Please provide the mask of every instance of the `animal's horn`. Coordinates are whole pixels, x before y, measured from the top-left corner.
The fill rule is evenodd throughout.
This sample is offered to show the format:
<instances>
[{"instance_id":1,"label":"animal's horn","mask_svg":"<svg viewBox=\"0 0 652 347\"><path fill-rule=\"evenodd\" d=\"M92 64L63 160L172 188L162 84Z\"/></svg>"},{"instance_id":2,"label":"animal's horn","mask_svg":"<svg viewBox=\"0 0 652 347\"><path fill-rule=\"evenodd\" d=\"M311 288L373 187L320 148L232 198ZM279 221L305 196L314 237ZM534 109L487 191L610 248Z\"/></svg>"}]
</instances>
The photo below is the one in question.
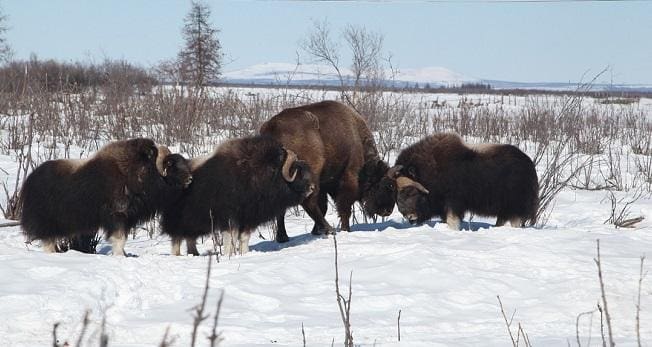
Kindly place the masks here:
<instances>
[{"instance_id":1,"label":"animal's horn","mask_svg":"<svg viewBox=\"0 0 652 347\"><path fill-rule=\"evenodd\" d=\"M405 177L401 177L397 178L397 186L399 191L409 186L415 187L418 190L426 194L429 194L429 191L422 185L420 183L413 180L409 178Z\"/></svg>"},{"instance_id":2,"label":"animal's horn","mask_svg":"<svg viewBox=\"0 0 652 347\"><path fill-rule=\"evenodd\" d=\"M402 169L404 167L401 165L396 165L388 170L386 174L387 177L394 179L396 178Z\"/></svg>"},{"instance_id":3,"label":"animal's horn","mask_svg":"<svg viewBox=\"0 0 652 347\"><path fill-rule=\"evenodd\" d=\"M164 160L167 156L171 154L170 150L165 146L159 146L157 147L158 151L158 154L156 160L156 166L161 176L165 177L167 174L167 168L164 167Z\"/></svg>"},{"instance_id":4,"label":"animal's horn","mask_svg":"<svg viewBox=\"0 0 652 347\"><path fill-rule=\"evenodd\" d=\"M297 173L296 170L290 177L290 169L293 163L297 160L297 156L294 152L290 150L286 150L287 156L282 168L282 173L283 177L286 181L290 183L294 181L296 177Z\"/></svg>"}]
</instances>

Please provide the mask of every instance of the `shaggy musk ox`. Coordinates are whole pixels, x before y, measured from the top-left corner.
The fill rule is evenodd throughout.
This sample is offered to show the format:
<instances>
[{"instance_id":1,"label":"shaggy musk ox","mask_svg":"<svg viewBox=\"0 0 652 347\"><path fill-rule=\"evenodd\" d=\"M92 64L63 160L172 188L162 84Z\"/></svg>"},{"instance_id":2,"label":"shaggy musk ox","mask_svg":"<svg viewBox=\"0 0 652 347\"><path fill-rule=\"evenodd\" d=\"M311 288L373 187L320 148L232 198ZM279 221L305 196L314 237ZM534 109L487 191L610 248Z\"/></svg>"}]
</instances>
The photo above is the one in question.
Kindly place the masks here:
<instances>
[{"instance_id":1,"label":"shaggy musk ox","mask_svg":"<svg viewBox=\"0 0 652 347\"><path fill-rule=\"evenodd\" d=\"M395 189L393 180L387 177L389 167L378 155L373 137L364 120L354 109L334 101L325 101L299 107L286 109L274 116L261 126L260 133L270 135L282 143L284 147L293 151L310 165L314 182L318 183L314 194L303 202L302 206L314 221L313 234L332 233L333 229L324 218L327 210L327 193L334 199L341 222L341 230L350 230L349 219L351 215L351 208L355 201L360 200L366 215L378 214L384 216L391 214L394 206L394 195ZM285 227L284 211L277 216L277 241L285 243L288 239Z\"/></svg>"},{"instance_id":2,"label":"shaggy musk ox","mask_svg":"<svg viewBox=\"0 0 652 347\"><path fill-rule=\"evenodd\" d=\"M398 157L394 168L398 171L397 186L397 202L399 210L411 223L421 223L435 216L442 216L451 229L459 230L462 218L467 211L480 215L497 217L496 226L504 225L508 220L513 227L521 227L526 222L533 224L538 204L538 180L534 165L530 158L516 147L510 145L486 144L475 146L466 146L456 134L437 134L425 138L402 151Z\"/></svg>"},{"instance_id":3,"label":"shaggy musk ox","mask_svg":"<svg viewBox=\"0 0 652 347\"><path fill-rule=\"evenodd\" d=\"M191 160L193 183L176 202L163 212L161 222L162 232L172 237L172 255L179 255L181 240L186 239L188 253L198 255L196 244L196 237L210 234L215 230L222 230L225 256L236 254L236 244L239 240L239 250L241 254L248 252L248 245L250 234L257 226L271 220L289 207L297 205L313 192L314 188L310 182L310 170L306 163L299 160L292 151L284 149L279 142L268 136L256 136L246 138L231 140L220 145L213 154L206 158L199 158Z\"/></svg>"},{"instance_id":4,"label":"shaggy musk ox","mask_svg":"<svg viewBox=\"0 0 652 347\"><path fill-rule=\"evenodd\" d=\"M48 161L39 166L28 176L23 185L21 195L22 216L21 223L24 233L29 241L41 239L47 252L55 252L57 240L63 238L93 236L100 229L104 230L106 238L111 240L114 255L125 255L124 246L128 232L136 225L151 218L170 201L177 198L191 180L190 171L187 161L178 154L170 154L166 147L157 148L151 139L133 139L111 143L103 147L92 157L86 160L56 160Z\"/></svg>"}]
</instances>

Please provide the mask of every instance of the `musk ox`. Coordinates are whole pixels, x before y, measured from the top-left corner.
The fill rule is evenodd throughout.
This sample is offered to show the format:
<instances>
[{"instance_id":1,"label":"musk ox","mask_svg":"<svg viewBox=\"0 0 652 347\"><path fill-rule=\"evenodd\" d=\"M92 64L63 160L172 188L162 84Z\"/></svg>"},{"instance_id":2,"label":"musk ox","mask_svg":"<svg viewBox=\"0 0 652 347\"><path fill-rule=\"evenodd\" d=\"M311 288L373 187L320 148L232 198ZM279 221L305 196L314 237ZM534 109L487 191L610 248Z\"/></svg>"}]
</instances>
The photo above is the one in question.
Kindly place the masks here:
<instances>
[{"instance_id":1,"label":"musk ox","mask_svg":"<svg viewBox=\"0 0 652 347\"><path fill-rule=\"evenodd\" d=\"M365 213L371 216L376 214L384 216L391 214L395 201L395 193L394 181L387 177L389 167L378 155L373 137L364 120L354 109L335 101L324 101L299 107L286 109L271 118L261 126L260 133L270 135L282 143L285 148L293 151L310 166L316 186L315 193L301 204L315 223L312 234L332 233L333 229L324 218L327 210L327 194L333 198L341 221L341 230L350 231L349 219L351 215L351 207L355 201L361 201ZM284 221L284 211L277 216L277 242L288 242Z\"/></svg>"},{"instance_id":2,"label":"musk ox","mask_svg":"<svg viewBox=\"0 0 652 347\"><path fill-rule=\"evenodd\" d=\"M39 239L43 241L45 252L55 252L57 239L90 236L97 234L98 228L103 230L107 239L111 240L114 255L125 255L124 247L129 230L142 221L149 219L169 201L174 200L189 183L191 178L188 163L180 155L171 155L165 147L157 148L152 140L140 138L109 143L87 160L51 160L40 165L27 177L22 187L20 204L22 209L21 223L23 231L28 241Z\"/></svg>"},{"instance_id":3,"label":"musk ox","mask_svg":"<svg viewBox=\"0 0 652 347\"><path fill-rule=\"evenodd\" d=\"M480 215L497 217L496 225L500 226L509 221L512 226L521 228L526 222L533 223L538 205L538 180L534 165L530 158L516 147L511 145L491 144L468 146L455 134L437 134L427 137L401 151L396 161L397 204L400 212L412 223L421 223L435 216L441 216L451 229L459 230L462 218L467 211Z\"/></svg>"},{"instance_id":4,"label":"musk ox","mask_svg":"<svg viewBox=\"0 0 652 347\"><path fill-rule=\"evenodd\" d=\"M250 234L260 224L268 222L289 207L297 205L313 192L314 188L310 182L310 169L306 163L297 159L296 154L283 148L279 142L268 136L258 136L231 140L222 144L208 157L191 160L193 183L174 204L165 209L161 216L162 233L170 235L172 239L172 255L179 255L181 240L186 239L188 253L198 255L196 244L196 237L210 234L215 230L222 231L225 256L236 254L236 244L239 240L239 253L243 254L249 251L248 245Z\"/></svg>"}]
</instances>

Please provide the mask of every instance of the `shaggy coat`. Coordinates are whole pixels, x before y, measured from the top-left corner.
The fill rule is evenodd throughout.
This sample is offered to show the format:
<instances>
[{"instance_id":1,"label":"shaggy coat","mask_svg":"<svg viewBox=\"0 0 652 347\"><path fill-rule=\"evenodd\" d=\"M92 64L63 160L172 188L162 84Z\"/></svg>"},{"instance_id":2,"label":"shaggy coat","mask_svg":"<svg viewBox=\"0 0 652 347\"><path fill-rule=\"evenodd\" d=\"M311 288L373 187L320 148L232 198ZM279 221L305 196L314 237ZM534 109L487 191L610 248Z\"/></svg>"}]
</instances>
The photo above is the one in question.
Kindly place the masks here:
<instances>
[{"instance_id":1,"label":"shaggy coat","mask_svg":"<svg viewBox=\"0 0 652 347\"><path fill-rule=\"evenodd\" d=\"M511 145L486 144L477 146L466 146L456 134L437 134L425 138L402 151L396 161L396 167L400 173L397 182L397 201L400 212L412 223L421 223L435 216L443 217L451 229L459 230L460 222L467 211L480 215L497 217L496 225L503 225L507 220L514 226L522 227L525 222L533 223L538 205L538 180L534 165L530 158L516 147Z\"/></svg>"},{"instance_id":2,"label":"shaggy coat","mask_svg":"<svg viewBox=\"0 0 652 347\"><path fill-rule=\"evenodd\" d=\"M232 140L220 145L210 157L191 160L193 182L176 203L164 211L161 222L163 233L172 236L172 254L179 255L180 241L185 238L188 248L188 253L198 254L195 244L197 237L210 234L215 230L221 230L225 247L224 253L228 255L234 254L236 239L240 241L240 253L247 253L250 233L259 225L268 222L289 207L297 205L312 192L309 167L304 162L296 160L296 155L284 149L279 142L268 136L257 136Z\"/></svg>"},{"instance_id":3,"label":"shaggy coat","mask_svg":"<svg viewBox=\"0 0 652 347\"><path fill-rule=\"evenodd\" d=\"M151 139L134 139L110 143L101 149L92 157L86 160L56 160L48 161L40 165L26 178L21 191L21 206L22 210L21 223L24 234L29 241L37 239L43 240L47 252L56 252L56 241L62 238L95 235L99 229L104 230L106 237L112 241L114 255L124 255L124 245L128 231L141 222L150 219L165 203L159 200L164 197L174 198L187 182L190 175L175 177L176 169L169 169L171 175L161 176L165 165L177 167L178 157L174 156L158 159L161 169L157 170L157 158L159 151ZM185 159L179 165L184 166Z\"/></svg>"},{"instance_id":4,"label":"shaggy coat","mask_svg":"<svg viewBox=\"0 0 652 347\"><path fill-rule=\"evenodd\" d=\"M303 202L302 206L315 222L312 234L332 233L333 229L324 218L327 210L327 194L333 198L341 221L341 230L350 230L349 220L353 203L360 200L366 213L370 215L378 214L385 216L391 214L395 201L393 181L388 179L383 180L389 168L378 155L373 137L364 120L354 109L334 101L321 102L283 110L261 126L260 133L272 136L308 163L312 171L314 181L317 185L315 194ZM277 241L282 242L288 241L283 212L277 216Z\"/></svg>"}]
</instances>

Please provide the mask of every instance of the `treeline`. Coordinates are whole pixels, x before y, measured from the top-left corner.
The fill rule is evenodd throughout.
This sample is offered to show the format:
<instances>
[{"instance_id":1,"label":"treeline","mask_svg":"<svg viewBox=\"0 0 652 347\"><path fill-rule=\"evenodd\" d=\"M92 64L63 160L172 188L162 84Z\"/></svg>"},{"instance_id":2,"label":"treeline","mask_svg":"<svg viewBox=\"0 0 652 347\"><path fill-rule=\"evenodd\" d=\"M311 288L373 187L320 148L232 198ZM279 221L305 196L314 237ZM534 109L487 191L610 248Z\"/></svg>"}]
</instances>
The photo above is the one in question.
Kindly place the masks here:
<instances>
[{"instance_id":1,"label":"treeline","mask_svg":"<svg viewBox=\"0 0 652 347\"><path fill-rule=\"evenodd\" d=\"M107 59L100 63L70 62L62 62L51 59L41 60L34 56L27 60L14 60L0 66L0 92L7 93L24 93L29 91L80 93L80 92L110 86L119 88L126 92L133 93L145 93L158 83L158 79L154 71L149 71L144 68L123 60L113 60Z\"/></svg>"}]
</instances>

